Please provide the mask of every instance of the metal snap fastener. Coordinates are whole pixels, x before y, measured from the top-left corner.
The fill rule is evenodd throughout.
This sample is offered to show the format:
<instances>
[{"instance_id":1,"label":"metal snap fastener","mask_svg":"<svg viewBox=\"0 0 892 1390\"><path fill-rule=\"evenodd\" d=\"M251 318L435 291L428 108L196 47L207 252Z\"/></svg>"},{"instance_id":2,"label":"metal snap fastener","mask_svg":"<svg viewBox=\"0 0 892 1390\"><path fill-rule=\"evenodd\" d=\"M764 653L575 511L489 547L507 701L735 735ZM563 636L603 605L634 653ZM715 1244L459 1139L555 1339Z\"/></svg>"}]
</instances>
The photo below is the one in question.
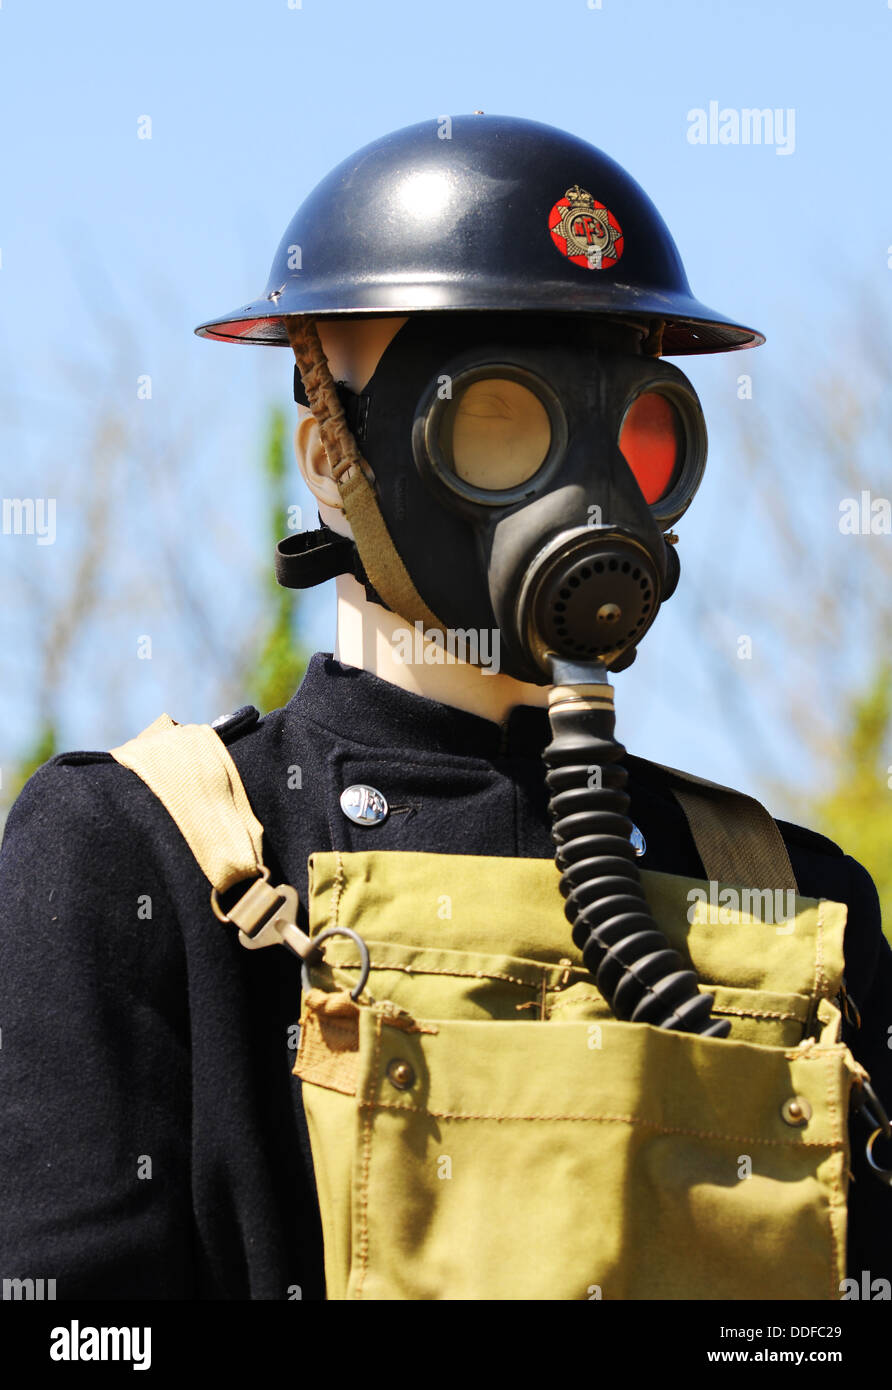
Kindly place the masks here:
<instances>
[{"instance_id":1,"label":"metal snap fastener","mask_svg":"<svg viewBox=\"0 0 892 1390\"><path fill-rule=\"evenodd\" d=\"M633 823L630 841L637 857L643 856L646 851L646 841L640 829Z\"/></svg>"},{"instance_id":2,"label":"metal snap fastener","mask_svg":"<svg viewBox=\"0 0 892 1390\"><path fill-rule=\"evenodd\" d=\"M812 1108L809 1102L802 1096L795 1096L785 1101L781 1109L781 1115L784 1122L792 1126L800 1127L807 1124L812 1114Z\"/></svg>"},{"instance_id":3,"label":"metal snap fastener","mask_svg":"<svg viewBox=\"0 0 892 1390\"><path fill-rule=\"evenodd\" d=\"M387 1076L393 1086L399 1090L408 1090L415 1083L415 1074L414 1069L409 1062L403 1059L393 1059L388 1065L386 1070Z\"/></svg>"},{"instance_id":4,"label":"metal snap fastener","mask_svg":"<svg viewBox=\"0 0 892 1390\"><path fill-rule=\"evenodd\" d=\"M340 805L343 812L352 822L362 826L369 826L381 823L388 815L388 804L383 794L374 787L364 784L353 784L345 789L340 796Z\"/></svg>"}]
</instances>

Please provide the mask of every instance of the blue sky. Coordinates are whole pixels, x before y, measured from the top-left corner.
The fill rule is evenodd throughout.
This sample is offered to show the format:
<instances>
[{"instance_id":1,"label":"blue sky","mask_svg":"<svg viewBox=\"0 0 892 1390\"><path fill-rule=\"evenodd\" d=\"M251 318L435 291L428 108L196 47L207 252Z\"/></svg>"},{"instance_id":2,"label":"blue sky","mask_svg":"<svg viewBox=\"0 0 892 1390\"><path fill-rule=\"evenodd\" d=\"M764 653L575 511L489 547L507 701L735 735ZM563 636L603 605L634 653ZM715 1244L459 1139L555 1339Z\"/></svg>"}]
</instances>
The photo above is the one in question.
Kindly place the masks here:
<instances>
[{"instance_id":1,"label":"blue sky","mask_svg":"<svg viewBox=\"0 0 892 1390\"><path fill-rule=\"evenodd\" d=\"M671 227L696 296L726 315L763 330L769 342L756 352L680 362L703 398L712 443L706 481L682 529L682 560L701 576L712 562L747 564L760 540L727 542L726 481L732 471L737 372L746 370L766 397L792 368L807 376L855 284L886 308L890 304L892 11L884 0L773 0L570 0L455 0L425 5L411 0L242 0L157 0L142 6L115 0L2 0L0 19L0 400L6 409L0 438L3 493L39 495L45 460L64 461L74 429L89 427L82 382L60 371L60 357L93 361L103 354L96 318L110 304L132 341L120 387L122 408L138 410L131 387L134 364L172 401L194 440L196 473L183 479L182 503L200 515L207 479L231 505L230 524L252 544L256 518L249 478L264 410L272 400L290 406L290 359L279 349L214 344L193 337L194 325L260 294L279 238L301 199L334 164L381 133L424 119L474 110L529 117L568 129L606 150L641 182ZM755 776L729 725L718 716L682 603L672 601L619 686L620 733L634 752L752 788ZM795 112L795 149L786 156L770 146L691 145L688 113L715 100L723 108L766 107ZM23 651L0 695L7 754L27 737L31 715L26 607L7 618L0 640ZM69 746L102 746L135 730L98 727L87 671L72 669L63 732ZM209 719L221 711L195 708L183 672L158 664L144 690L146 723L164 706L181 719ZM313 646L330 648L334 597L327 590L307 608ZM803 460L778 460L778 499L790 501L801 484ZM220 600L240 622L239 596L218 577ZM138 117L151 116L152 139L137 140ZM214 459L197 462L213 429ZM746 615L730 614L731 625L746 631ZM777 758L784 764L783 731L776 731ZM139 514L127 543L139 547ZM114 391L115 365L102 363Z\"/></svg>"}]
</instances>

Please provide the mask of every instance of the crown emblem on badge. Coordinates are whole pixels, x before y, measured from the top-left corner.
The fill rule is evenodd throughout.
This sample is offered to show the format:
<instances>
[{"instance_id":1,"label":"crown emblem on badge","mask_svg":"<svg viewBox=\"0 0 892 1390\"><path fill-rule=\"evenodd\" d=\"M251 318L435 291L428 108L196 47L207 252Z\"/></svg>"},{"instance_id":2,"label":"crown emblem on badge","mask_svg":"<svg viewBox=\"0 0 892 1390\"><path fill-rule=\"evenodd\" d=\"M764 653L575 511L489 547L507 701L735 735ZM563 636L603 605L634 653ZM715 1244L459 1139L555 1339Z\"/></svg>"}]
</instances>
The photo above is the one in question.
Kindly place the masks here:
<instances>
[{"instance_id":1,"label":"crown emblem on badge","mask_svg":"<svg viewBox=\"0 0 892 1390\"><path fill-rule=\"evenodd\" d=\"M624 248L624 236L615 216L587 190L575 183L553 207L549 215L549 228L554 244L561 253L574 263L588 269L597 270L607 269L620 259Z\"/></svg>"},{"instance_id":2,"label":"crown emblem on badge","mask_svg":"<svg viewBox=\"0 0 892 1390\"><path fill-rule=\"evenodd\" d=\"M578 185L574 185L566 191L565 196L573 210L589 211L594 212L595 206L595 201L592 195Z\"/></svg>"}]
</instances>

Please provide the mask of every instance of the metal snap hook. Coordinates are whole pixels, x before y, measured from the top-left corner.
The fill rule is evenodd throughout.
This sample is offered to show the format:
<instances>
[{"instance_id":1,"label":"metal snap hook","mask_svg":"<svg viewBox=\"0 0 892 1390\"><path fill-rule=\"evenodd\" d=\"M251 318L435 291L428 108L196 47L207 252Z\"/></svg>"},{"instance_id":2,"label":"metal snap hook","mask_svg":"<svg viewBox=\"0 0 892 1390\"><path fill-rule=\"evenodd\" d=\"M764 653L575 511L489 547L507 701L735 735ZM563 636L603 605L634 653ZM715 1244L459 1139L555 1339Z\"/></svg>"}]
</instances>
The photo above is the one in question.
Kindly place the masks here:
<instances>
[{"instance_id":1,"label":"metal snap hook","mask_svg":"<svg viewBox=\"0 0 892 1390\"><path fill-rule=\"evenodd\" d=\"M360 978L356 986L350 993L350 998L356 1002L367 984L370 972L370 958L367 946L362 937L351 929L344 927L331 927L326 929L313 939L314 951L325 939L335 936L344 936L353 940L360 951L361 963ZM302 968L302 987L305 992L312 988L309 976L308 962L305 958Z\"/></svg>"}]
</instances>

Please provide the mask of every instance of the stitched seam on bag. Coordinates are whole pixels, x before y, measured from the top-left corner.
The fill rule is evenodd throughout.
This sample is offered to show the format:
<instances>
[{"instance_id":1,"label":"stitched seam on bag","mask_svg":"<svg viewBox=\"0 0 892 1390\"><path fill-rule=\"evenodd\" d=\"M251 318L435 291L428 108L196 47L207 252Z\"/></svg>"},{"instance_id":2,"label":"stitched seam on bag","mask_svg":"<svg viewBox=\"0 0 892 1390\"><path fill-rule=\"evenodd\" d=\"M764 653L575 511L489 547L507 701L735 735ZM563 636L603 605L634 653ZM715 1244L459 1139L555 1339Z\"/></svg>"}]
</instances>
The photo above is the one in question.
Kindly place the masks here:
<instances>
[{"instance_id":1,"label":"stitched seam on bag","mask_svg":"<svg viewBox=\"0 0 892 1390\"><path fill-rule=\"evenodd\" d=\"M459 978L469 978L501 980L538 992L541 986L539 982L531 982L506 973L491 971L465 971L454 969L443 969L425 966L417 967L394 963L385 963L372 959L371 969L381 971L397 971L413 975L441 975ZM560 1001L552 1006L552 1011L557 1008L591 1000L603 1003L603 995L591 995L574 1000ZM347 970L360 970L359 964L349 963L341 963L336 968ZM778 1015L778 1017L798 1017L795 1015ZM556 971L562 967L554 966L549 968ZM560 989L560 985L554 985L554 990ZM547 979L547 973L542 977Z\"/></svg>"},{"instance_id":2,"label":"stitched seam on bag","mask_svg":"<svg viewBox=\"0 0 892 1390\"><path fill-rule=\"evenodd\" d=\"M827 1089L828 1113L832 1126L832 1132L841 1143L843 1137L833 1093L830 1058L827 1056L825 1070Z\"/></svg>"},{"instance_id":3,"label":"stitched seam on bag","mask_svg":"<svg viewBox=\"0 0 892 1390\"><path fill-rule=\"evenodd\" d=\"M791 1020L803 1024L806 1020L800 1015L793 1012L760 1010L714 1005L712 1012L716 1014L725 1014L745 1017L762 1018L772 1020Z\"/></svg>"},{"instance_id":4,"label":"stitched seam on bag","mask_svg":"<svg viewBox=\"0 0 892 1390\"><path fill-rule=\"evenodd\" d=\"M802 1024L806 1021L801 1015L794 1012L747 1009L728 1006L714 1006L713 1013L770 1020L787 1020ZM430 969L416 971L411 967L397 966L378 966L373 963L373 969L385 969L402 970L408 973L439 974L506 980L534 990L538 987L511 976L494 973L450 971ZM559 999L551 1005L549 1010L550 1016L561 1010L591 1003L605 1005L604 997L596 992L567 999ZM359 969L358 965L354 967L343 967Z\"/></svg>"},{"instance_id":5,"label":"stitched seam on bag","mask_svg":"<svg viewBox=\"0 0 892 1390\"><path fill-rule=\"evenodd\" d=\"M837 1207L844 1204L840 1174L834 1173L831 1185L831 1198L828 1210L828 1219L831 1237L831 1267L830 1298L835 1301L839 1292L837 1276L839 1258L837 1245L835 1216ZM828 1063L825 1069L827 1088L828 1111L834 1134L840 1139L842 1138L836 1106L834 1102L830 1063L828 1058ZM841 1199L838 1204L837 1195Z\"/></svg>"},{"instance_id":6,"label":"stitched seam on bag","mask_svg":"<svg viewBox=\"0 0 892 1390\"><path fill-rule=\"evenodd\" d=\"M815 984L815 996L817 1001L826 994L828 983L824 974L823 965L823 928L824 920L823 915L825 903L823 899L818 903L816 932Z\"/></svg>"},{"instance_id":7,"label":"stitched seam on bag","mask_svg":"<svg viewBox=\"0 0 892 1390\"><path fill-rule=\"evenodd\" d=\"M801 1015L792 1012L756 1010L714 1005L712 1012L718 1016L730 1016L768 1021L793 1021L803 1027L806 1021ZM602 995L587 995L572 999L559 1000L549 1008L549 1018L561 1011L581 1005L594 1004L606 1005ZM611 1016L605 1016L604 1021L614 1021Z\"/></svg>"},{"instance_id":8,"label":"stitched seam on bag","mask_svg":"<svg viewBox=\"0 0 892 1390\"><path fill-rule=\"evenodd\" d=\"M579 995L572 999L558 999L549 1006L549 1016L552 1016L559 1011L579 1005L596 1004L606 1008L606 1002L600 993L591 993L584 995ZM605 1021L613 1021L611 1016Z\"/></svg>"},{"instance_id":9,"label":"stitched seam on bag","mask_svg":"<svg viewBox=\"0 0 892 1390\"><path fill-rule=\"evenodd\" d=\"M341 852L335 850L336 870L332 885L329 914L329 926L334 927L338 926L340 900L344 886L344 866Z\"/></svg>"},{"instance_id":10,"label":"stitched seam on bag","mask_svg":"<svg viewBox=\"0 0 892 1390\"><path fill-rule=\"evenodd\" d=\"M835 1044L823 1047L813 1038L806 1038L794 1049L787 1050L784 1054L785 1060L820 1063L826 1057L839 1054L843 1049L843 1045Z\"/></svg>"},{"instance_id":11,"label":"stitched seam on bag","mask_svg":"<svg viewBox=\"0 0 892 1390\"><path fill-rule=\"evenodd\" d=\"M440 1030L439 1026L432 1022L423 1023L414 1018L403 1009L389 1001L379 1001L375 1010L383 1025L404 1033L437 1035Z\"/></svg>"},{"instance_id":12,"label":"stitched seam on bag","mask_svg":"<svg viewBox=\"0 0 892 1390\"><path fill-rule=\"evenodd\" d=\"M449 1120L472 1120L571 1121L615 1122L640 1126L664 1134L677 1134L700 1138L792 1148L811 1147L836 1151L840 1146L838 1142L812 1141L805 1139L794 1139L784 1140L737 1135L711 1131L701 1131L678 1127L667 1127L631 1115L529 1114L483 1113L463 1112L446 1112L424 1107L411 1107L379 1101L360 1101L360 1108L391 1110Z\"/></svg>"},{"instance_id":13,"label":"stitched seam on bag","mask_svg":"<svg viewBox=\"0 0 892 1390\"><path fill-rule=\"evenodd\" d=\"M367 1269L369 1237L368 1228L368 1192L370 1173L371 1137L374 1109L374 1104L369 1102L360 1102L359 1108L369 1110L362 1131L362 1158L360 1186L359 1267L355 1298L360 1299L362 1295L362 1287ZM379 1072L379 1063L382 1041L382 1018L376 1014L375 1021L376 1037L371 1076L377 1077Z\"/></svg>"},{"instance_id":14,"label":"stitched seam on bag","mask_svg":"<svg viewBox=\"0 0 892 1390\"><path fill-rule=\"evenodd\" d=\"M397 964L382 964L372 960L371 969L383 971L397 971L413 975L441 975L462 978L469 978L502 980L537 992L540 987L538 983L532 983L505 973L496 972L452 970L429 967L416 967ZM359 965L350 964L338 967L344 969L360 969Z\"/></svg>"}]
</instances>

